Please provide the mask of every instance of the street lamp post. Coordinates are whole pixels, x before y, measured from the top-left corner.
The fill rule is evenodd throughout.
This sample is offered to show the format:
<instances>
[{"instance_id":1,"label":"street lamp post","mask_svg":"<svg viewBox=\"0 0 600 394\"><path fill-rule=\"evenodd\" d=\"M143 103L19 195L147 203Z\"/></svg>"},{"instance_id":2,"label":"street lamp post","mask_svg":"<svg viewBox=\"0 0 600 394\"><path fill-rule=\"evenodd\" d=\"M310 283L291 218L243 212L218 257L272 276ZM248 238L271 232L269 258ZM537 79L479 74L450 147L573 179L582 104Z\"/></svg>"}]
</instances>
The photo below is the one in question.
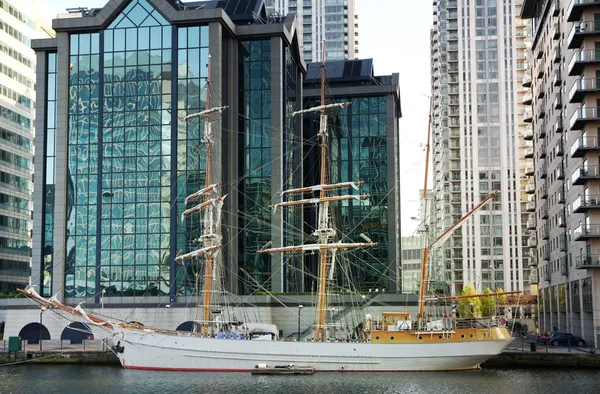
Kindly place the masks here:
<instances>
[{"instance_id":1,"label":"street lamp post","mask_svg":"<svg viewBox=\"0 0 600 394\"><path fill-rule=\"evenodd\" d=\"M299 343L300 339L300 334L301 336L300 327L300 323L301 311L303 307L304 306L300 304L299 306L298 304L298 325L297 340Z\"/></svg>"},{"instance_id":2,"label":"street lamp post","mask_svg":"<svg viewBox=\"0 0 600 394\"><path fill-rule=\"evenodd\" d=\"M40 322L39 337L40 353L42 350L42 336L43 318L43 313L46 309L45 307L41 307L40 312Z\"/></svg>"}]
</instances>

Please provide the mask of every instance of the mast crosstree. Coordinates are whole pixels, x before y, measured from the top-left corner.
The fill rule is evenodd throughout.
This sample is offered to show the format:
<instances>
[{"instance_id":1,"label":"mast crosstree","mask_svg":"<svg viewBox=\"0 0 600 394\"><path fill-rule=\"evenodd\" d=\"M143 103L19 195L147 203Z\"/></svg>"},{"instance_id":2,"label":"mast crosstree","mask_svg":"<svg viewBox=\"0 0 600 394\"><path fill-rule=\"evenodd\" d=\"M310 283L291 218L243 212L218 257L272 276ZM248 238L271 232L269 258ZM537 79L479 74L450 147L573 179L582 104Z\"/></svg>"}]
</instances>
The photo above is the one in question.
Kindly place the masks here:
<instances>
[{"instance_id":1,"label":"mast crosstree","mask_svg":"<svg viewBox=\"0 0 600 394\"><path fill-rule=\"evenodd\" d=\"M212 157L212 147L214 143L212 126L215 121L220 119L221 114L228 108L227 106L211 107L210 85L211 71L211 56L209 55L207 79L206 100L206 110L189 115L183 119L187 121L199 118L204 118L204 130L201 141L206 145L206 164L205 187L186 197L185 204L199 200L205 200L186 210L182 213L182 221L185 217L195 214L203 214L202 234L199 238L191 241L200 243L202 247L177 257L174 261L183 261L189 259L198 259L204 256L203 291L203 309L202 332L205 336L209 334L211 318L212 290L213 285L217 278L217 263L218 255L222 247L221 222L222 209L226 196L220 196L221 183L211 183Z\"/></svg>"},{"instance_id":2,"label":"mast crosstree","mask_svg":"<svg viewBox=\"0 0 600 394\"><path fill-rule=\"evenodd\" d=\"M329 135L327 127L328 118L327 111L344 108L351 104L350 102L341 103L325 104L326 56L324 60L321 69L321 105L292 113L291 117L312 113L320 113L320 122L318 136L320 140L320 184L316 185L283 191L279 193L282 198L282 202L271 206L274 211L280 207L311 205L317 205L317 228L313 234L317 239L317 243L259 250L258 253L276 253L318 251L319 255L317 310L316 322L313 333L315 341L327 340L326 326L327 296L327 280L333 280L335 268L335 258L337 250L369 247L378 245L372 242L356 243L332 242L337 233L333 227L329 207L332 202L352 200L365 200L371 196L366 194L334 196L327 193L341 189L352 188L358 190L363 181L327 184L327 175L328 139ZM318 197L294 199L294 196L302 196L306 193L315 193L319 193ZM323 53L325 54L326 41L323 41ZM285 197L289 197L289 201L283 201Z\"/></svg>"}]
</instances>

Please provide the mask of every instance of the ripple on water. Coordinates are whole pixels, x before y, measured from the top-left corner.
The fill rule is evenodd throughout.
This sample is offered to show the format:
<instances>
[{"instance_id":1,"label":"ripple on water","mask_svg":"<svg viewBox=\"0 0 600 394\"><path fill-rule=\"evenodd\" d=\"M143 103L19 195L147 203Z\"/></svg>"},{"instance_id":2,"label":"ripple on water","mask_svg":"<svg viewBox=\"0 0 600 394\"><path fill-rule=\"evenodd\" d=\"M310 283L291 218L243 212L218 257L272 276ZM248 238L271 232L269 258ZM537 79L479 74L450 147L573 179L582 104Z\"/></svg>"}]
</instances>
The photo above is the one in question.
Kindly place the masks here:
<instances>
[{"instance_id":1,"label":"ripple on water","mask_svg":"<svg viewBox=\"0 0 600 394\"><path fill-rule=\"evenodd\" d=\"M0 368L0 393L162 393L263 393L324 393L328 394L341 393L437 393L461 394L478 393L501 394L514 393L541 394L581 392L588 393L597 391L597 371L587 370L527 369L427 373L323 373L310 376L253 376L248 373L220 373L166 372L124 370L119 367L99 366L43 365L21 365Z\"/></svg>"}]
</instances>

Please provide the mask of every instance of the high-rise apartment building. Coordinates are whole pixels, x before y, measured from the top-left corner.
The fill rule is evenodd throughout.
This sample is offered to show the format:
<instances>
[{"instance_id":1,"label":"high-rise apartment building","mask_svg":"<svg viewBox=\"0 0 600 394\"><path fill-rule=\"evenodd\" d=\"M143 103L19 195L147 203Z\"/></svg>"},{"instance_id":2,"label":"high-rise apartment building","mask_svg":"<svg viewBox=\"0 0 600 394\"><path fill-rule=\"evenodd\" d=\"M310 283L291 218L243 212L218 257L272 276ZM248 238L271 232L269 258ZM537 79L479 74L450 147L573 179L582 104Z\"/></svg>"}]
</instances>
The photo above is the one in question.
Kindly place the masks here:
<instances>
[{"instance_id":1,"label":"high-rise apartment building","mask_svg":"<svg viewBox=\"0 0 600 394\"><path fill-rule=\"evenodd\" d=\"M443 264L445 280L453 294L460 293L465 283L472 283L479 292L488 287L529 291L529 272L525 258L526 248L524 242L526 216L521 205L521 167L525 166L519 154L522 140L520 136L528 128L519 115L523 108L517 97L520 93L519 82L525 72L523 49L525 43L524 24L516 20L522 0L497 1L493 0L434 0L434 25L431 33L432 103L433 204L435 208L432 226L434 234L440 234L493 192L498 193L486 206L467 220L444 244L433 253L434 264Z\"/></svg>"},{"instance_id":2,"label":"high-rise apartment building","mask_svg":"<svg viewBox=\"0 0 600 394\"><path fill-rule=\"evenodd\" d=\"M524 0L521 17L531 21L532 46L531 53L534 60L531 69L532 81L528 82L533 98L534 151L535 197L529 203L537 221L537 252L539 260L539 308L541 329L566 331L582 337L589 343L600 344L600 201L600 115L600 1L584 0Z\"/></svg>"},{"instance_id":3,"label":"high-rise apartment building","mask_svg":"<svg viewBox=\"0 0 600 394\"><path fill-rule=\"evenodd\" d=\"M355 9L355 0L266 0L267 11L285 15L289 13L296 13L300 22L298 28L303 41L303 54L305 62L315 62L323 60L323 40L326 40L327 60L345 60L358 58L357 45L357 36L355 36L355 26L358 20L358 16Z\"/></svg>"},{"instance_id":4,"label":"high-rise apartment building","mask_svg":"<svg viewBox=\"0 0 600 394\"><path fill-rule=\"evenodd\" d=\"M32 191L34 120L34 111L36 100L44 101L44 97L36 97L35 90L36 68L36 56L30 45L32 39L53 34L49 25L40 18L39 1L32 0L14 1L0 0L0 293L13 292L16 288L28 283L30 275L32 215Z\"/></svg>"}]
</instances>

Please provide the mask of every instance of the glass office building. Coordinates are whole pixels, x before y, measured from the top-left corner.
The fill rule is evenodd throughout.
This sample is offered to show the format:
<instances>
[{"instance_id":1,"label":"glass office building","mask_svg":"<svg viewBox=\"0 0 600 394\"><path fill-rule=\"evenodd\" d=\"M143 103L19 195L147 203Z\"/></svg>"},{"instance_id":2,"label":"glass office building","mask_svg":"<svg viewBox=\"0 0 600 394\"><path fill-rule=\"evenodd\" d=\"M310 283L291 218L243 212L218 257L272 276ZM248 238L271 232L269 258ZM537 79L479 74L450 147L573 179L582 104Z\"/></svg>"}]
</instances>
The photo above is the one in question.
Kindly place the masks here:
<instances>
[{"instance_id":1,"label":"glass office building","mask_svg":"<svg viewBox=\"0 0 600 394\"><path fill-rule=\"evenodd\" d=\"M32 245L31 237L32 225L32 182L34 147L34 118L36 99L35 84L36 66L35 55L30 46L31 40L52 34L52 28L40 17L43 13L37 0L12 1L0 0L0 294L14 293L16 289L29 283Z\"/></svg>"},{"instance_id":2,"label":"glass office building","mask_svg":"<svg viewBox=\"0 0 600 394\"><path fill-rule=\"evenodd\" d=\"M182 222L185 197L203 187L206 179L206 159L201 138L204 126L197 121L185 122L185 117L206 107L207 63L211 63L211 106L227 106L215 135L213 179L222 180L225 199L223 222L223 262L229 291L247 293L256 289L245 281L238 281L239 267L246 269L259 284L279 292L288 287L279 258L255 253L267 243L278 245L289 241L283 220L301 223L301 217L272 216L268 207L276 191L300 185L302 123L289 120L288 113L301 108L302 80L305 70L293 21L264 24L265 8L263 0L241 0L216 8L215 2L186 3L152 0L110 0L105 7L66 15L53 21L56 38L33 41L39 63L37 80L48 100L37 102L37 116L49 120L36 130L36 150L44 158L36 162L35 182L45 196L35 204L34 238L32 274L45 296L57 293L69 302L87 301L97 304L101 296L115 303L132 301L135 296L175 303L195 294L197 261L175 262L176 255L193 250L201 229L199 216Z\"/></svg>"},{"instance_id":3,"label":"glass office building","mask_svg":"<svg viewBox=\"0 0 600 394\"><path fill-rule=\"evenodd\" d=\"M363 181L361 192L370 197L361 201L352 200L339 205L334 211L334 221L340 237L344 239L361 239L361 234L379 244L375 247L357 250L339 257L342 264L347 264L349 277L353 283L341 279L339 285L343 288L355 288L365 291L371 290L401 291L399 224L400 220L399 158L398 121L401 116L398 73L387 76L375 76L373 70L373 59L360 60L344 60L327 62L327 103L338 102L352 102L349 106L331 114L329 128L331 132L331 182ZM318 162L317 152L310 142L315 140L319 129L318 120L305 117L304 134L306 145L304 171L306 184L318 184L319 170L314 164ZM321 63L310 63L305 81L304 101L307 108L320 103L320 88ZM314 276L316 272L316 261L309 256L306 262L305 291L311 291ZM305 213L305 226L314 227L315 214ZM347 194L354 194L350 188Z\"/></svg>"}]
</instances>

